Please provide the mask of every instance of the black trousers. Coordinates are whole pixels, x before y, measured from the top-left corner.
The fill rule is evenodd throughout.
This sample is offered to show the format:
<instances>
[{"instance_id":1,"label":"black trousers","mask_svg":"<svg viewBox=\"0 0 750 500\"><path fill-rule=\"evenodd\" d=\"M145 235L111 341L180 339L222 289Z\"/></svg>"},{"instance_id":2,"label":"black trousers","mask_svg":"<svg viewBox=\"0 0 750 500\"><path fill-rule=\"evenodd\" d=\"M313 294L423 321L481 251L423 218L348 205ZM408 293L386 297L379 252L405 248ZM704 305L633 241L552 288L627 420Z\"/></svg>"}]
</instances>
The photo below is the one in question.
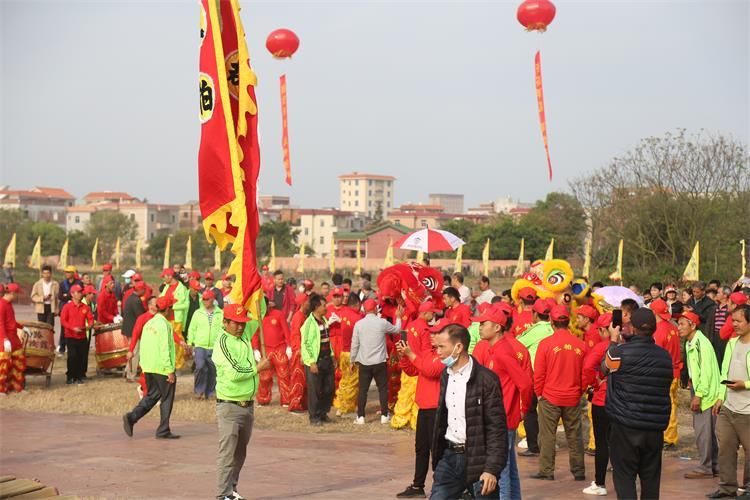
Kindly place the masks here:
<instances>
[{"instance_id":1,"label":"black trousers","mask_svg":"<svg viewBox=\"0 0 750 500\"><path fill-rule=\"evenodd\" d=\"M526 433L526 438L529 451L536 453L540 452L538 441L539 428L537 408L538 402L538 398L534 394L530 409L524 418L524 426Z\"/></svg>"},{"instance_id":2,"label":"black trousers","mask_svg":"<svg viewBox=\"0 0 750 500\"><path fill-rule=\"evenodd\" d=\"M641 499L659 499L663 441L663 431L645 431L624 426L612 421L609 432L610 456L613 469L613 480L618 499L637 499L636 477L640 476L641 494Z\"/></svg>"},{"instance_id":3,"label":"black trousers","mask_svg":"<svg viewBox=\"0 0 750 500\"><path fill-rule=\"evenodd\" d=\"M47 324L51 325L54 330L55 321L54 319L55 317L51 310L51 304L44 304L44 313L37 313L37 317L39 322L47 323Z\"/></svg>"},{"instance_id":4,"label":"black trousers","mask_svg":"<svg viewBox=\"0 0 750 500\"><path fill-rule=\"evenodd\" d=\"M170 434L169 420L172 411L175 394L176 381L172 384L168 383L167 376L159 374L151 373L145 373L147 394L132 411L127 414L127 418L132 424L136 423L144 416L160 401L160 423L156 431L156 437L162 437Z\"/></svg>"},{"instance_id":5,"label":"black trousers","mask_svg":"<svg viewBox=\"0 0 750 500\"><path fill-rule=\"evenodd\" d=\"M327 415L331 408L335 390L334 370L332 357L329 354L319 358L317 362L318 374L313 374L307 365L305 371L308 388L308 410L310 422L320 421L327 417Z\"/></svg>"},{"instance_id":6,"label":"black trousers","mask_svg":"<svg viewBox=\"0 0 750 500\"><path fill-rule=\"evenodd\" d=\"M85 374L85 368L84 364L88 354L87 349L88 345L86 339L77 339L69 338L67 341L67 350L68 354L67 359L67 371L66 375L68 381L73 381L82 379Z\"/></svg>"},{"instance_id":7,"label":"black trousers","mask_svg":"<svg viewBox=\"0 0 750 500\"><path fill-rule=\"evenodd\" d=\"M385 362L374 365L363 365L358 363L359 369L359 383L358 406L357 413L359 417L364 417L368 391L374 377L378 389L381 412L382 417L389 415L388 404L388 381L387 366Z\"/></svg>"},{"instance_id":8,"label":"black trousers","mask_svg":"<svg viewBox=\"0 0 750 500\"><path fill-rule=\"evenodd\" d=\"M414 479L412 485L421 488L425 487L425 481L430 463L430 457L431 447L436 415L436 409L419 409L416 423L415 442L415 470Z\"/></svg>"},{"instance_id":9,"label":"black trousers","mask_svg":"<svg viewBox=\"0 0 750 500\"><path fill-rule=\"evenodd\" d=\"M595 481L597 485L604 487L609 459L609 444L608 440L610 423L604 406L592 405L591 408L593 429L596 448L595 455Z\"/></svg>"},{"instance_id":10,"label":"black trousers","mask_svg":"<svg viewBox=\"0 0 750 500\"><path fill-rule=\"evenodd\" d=\"M93 334L93 330L89 332L86 340L86 344L84 357L83 364L83 369L82 373L85 377L86 373L87 375L90 350L91 338Z\"/></svg>"}]
</instances>

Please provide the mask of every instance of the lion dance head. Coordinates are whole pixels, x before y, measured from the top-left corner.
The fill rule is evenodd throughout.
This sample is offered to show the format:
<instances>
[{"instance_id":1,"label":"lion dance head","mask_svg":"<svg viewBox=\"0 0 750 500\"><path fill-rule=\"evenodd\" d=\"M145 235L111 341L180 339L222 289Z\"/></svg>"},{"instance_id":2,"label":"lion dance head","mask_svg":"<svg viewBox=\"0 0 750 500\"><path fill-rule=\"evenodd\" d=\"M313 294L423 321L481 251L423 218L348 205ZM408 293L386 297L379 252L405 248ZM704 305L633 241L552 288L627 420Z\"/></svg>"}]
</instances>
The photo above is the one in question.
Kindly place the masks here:
<instances>
[{"instance_id":1,"label":"lion dance head","mask_svg":"<svg viewBox=\"0 0 750 500\"><path fill-rule=\"evenodd\" d=\"M389 304L402 305L406 315L412 318L416 316L419 306L427 300L432 300L439 309L443 307L442 293L443 287L443 279L441 274L438 270L418 263L413 262L396 264L385 269L378 275L377 282L381 305Z\"/></svg>"},{"instance_id":2,"label":"lion dance head","mask_svg":"<svg viewBox=\"0 0 750 500\"><path fill-rule=\"evenodd\" d=\"M536 261L531 265L530 269L514 282L511 290L511 294L514 301L519 302L518 292L523 288L528 287L533 288L536 292L538 297L546 299L547 298L553 298L557 303L570 306L572 299L572 291L570 286L574 276L573 271L570 265L567 261L559 259L554 259L545 261L541 260Z\"/></svg>"}]
</instances>

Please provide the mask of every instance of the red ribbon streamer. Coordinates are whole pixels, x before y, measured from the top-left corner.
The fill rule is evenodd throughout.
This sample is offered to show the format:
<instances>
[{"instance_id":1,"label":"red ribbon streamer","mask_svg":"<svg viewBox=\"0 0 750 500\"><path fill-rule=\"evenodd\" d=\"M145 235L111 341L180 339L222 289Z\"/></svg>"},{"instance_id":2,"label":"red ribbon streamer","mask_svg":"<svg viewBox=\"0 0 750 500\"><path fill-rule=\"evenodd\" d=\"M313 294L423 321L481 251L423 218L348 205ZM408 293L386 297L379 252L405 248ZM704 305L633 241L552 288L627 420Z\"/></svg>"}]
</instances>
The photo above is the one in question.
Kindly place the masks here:
<instances>
[{"instance_id":1,"label":"red ribbon streamer","mask_svg":"<svg viewBox=\"0 0 750 500\"><path fill-rule=\"evenodd\" d=\"M280 80L281 109L282 115L282 140L283 158L285 173L285 181L290 186L292 185L290 155L288 132L287 102L286 79L286 75L281 75Z\"/></svg>"},{"instance_id":2,"label":"red ribbon streamer","mask_svg":"<svg viewBox=\"0 0 750 500\"><path fill-rule=\"evenodd\" d=\"M541 68L540 52L537 50L535 57L535 81L538 105L540 126L548 164L548 170L549 180L552 181L552 169L548 143L546 121L544 107L544 103Z\"/></svg>"}]
</instances>

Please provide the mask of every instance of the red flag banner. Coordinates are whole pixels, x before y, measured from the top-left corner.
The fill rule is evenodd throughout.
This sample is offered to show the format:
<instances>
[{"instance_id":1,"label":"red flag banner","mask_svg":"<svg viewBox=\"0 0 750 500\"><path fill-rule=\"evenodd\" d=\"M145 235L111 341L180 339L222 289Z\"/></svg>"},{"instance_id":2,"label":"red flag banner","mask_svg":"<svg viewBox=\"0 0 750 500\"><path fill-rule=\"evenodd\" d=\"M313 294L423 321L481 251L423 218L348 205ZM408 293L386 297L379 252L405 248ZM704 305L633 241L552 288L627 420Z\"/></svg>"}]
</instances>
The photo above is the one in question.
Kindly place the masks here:
<instances>
[{"instance_id":1,"label":"red flag banner","mask_svg":"<svg viewBox=\"0 0 750 500\"><path fill-rule=\"evenodd\" d=\"M280 91L282 120L282 142L283 158L285 173L285 180L288 185L292 185L290 157L290 152L288 134L287 100L287 95L286 76L281 74L280 79Z\"/></svg>"},{"instance_id":2,"label":"red flag banner","mask_svg":"<svg viewBox=\"0 0 750 500\"><path fill-rule=\"evenodd\" d=\"M237 0L201 0L201 37L199 85L200 99L201 137L198 157L199 171L199 196L204 228L209 241L215 241L219 249L225 249L231 242L234 257L227 273L236 277L231 296L233 302L244 305L253 312L262 293L260 276L257 269L255 241L259 231L257 203L257 182L260 166L255 89L257 79L251 68Z\"/></svg>"},{"instance_id":3,"label":"red flag banner","mask_svg":"<svg viewBox=\"0 0 750 500\"><path fill-rule=\"evenodd\" d=\"M548 170L549 180L552 181L552 170L548 142L544 103L540 55L541 53L537 50L535 57L535 81L538 105L540 126L548 165Z\"/></svg>"}]
</instances>

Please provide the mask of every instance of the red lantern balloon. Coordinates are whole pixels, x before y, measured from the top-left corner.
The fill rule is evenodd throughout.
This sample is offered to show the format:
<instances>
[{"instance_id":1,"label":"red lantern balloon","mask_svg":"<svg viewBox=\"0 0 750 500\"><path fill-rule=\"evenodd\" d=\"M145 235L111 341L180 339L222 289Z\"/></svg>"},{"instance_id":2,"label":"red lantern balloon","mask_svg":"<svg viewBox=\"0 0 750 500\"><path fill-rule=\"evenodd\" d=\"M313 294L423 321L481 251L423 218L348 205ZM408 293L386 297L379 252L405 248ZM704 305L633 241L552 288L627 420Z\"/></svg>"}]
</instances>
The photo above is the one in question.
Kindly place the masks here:
<instances>
[{"instance_id":1,"label":"red lantern balloon","mask_svg":"<svg viewBox=\"0 0 750 500\"><path fill-rule=\"evenodd\" d=\"M275 30L268 35L266 42L266 47L273 56L277 58L290 58L298 49L300 41L296 34L290 30L284 28Z\"/></svg>"},{"instance_id":2,"label":"red lantern balloon","mask_svg":"<svg viewBox=\"0 0 750 500\"><path fill-rule=\"evenodd\" d=\"M529 31L537 31L544 32L549 24L553 21L556 13L556 7L550 0L526 0L519 5L517 12L517 20Z\"/></svg>"}]
</instances>

